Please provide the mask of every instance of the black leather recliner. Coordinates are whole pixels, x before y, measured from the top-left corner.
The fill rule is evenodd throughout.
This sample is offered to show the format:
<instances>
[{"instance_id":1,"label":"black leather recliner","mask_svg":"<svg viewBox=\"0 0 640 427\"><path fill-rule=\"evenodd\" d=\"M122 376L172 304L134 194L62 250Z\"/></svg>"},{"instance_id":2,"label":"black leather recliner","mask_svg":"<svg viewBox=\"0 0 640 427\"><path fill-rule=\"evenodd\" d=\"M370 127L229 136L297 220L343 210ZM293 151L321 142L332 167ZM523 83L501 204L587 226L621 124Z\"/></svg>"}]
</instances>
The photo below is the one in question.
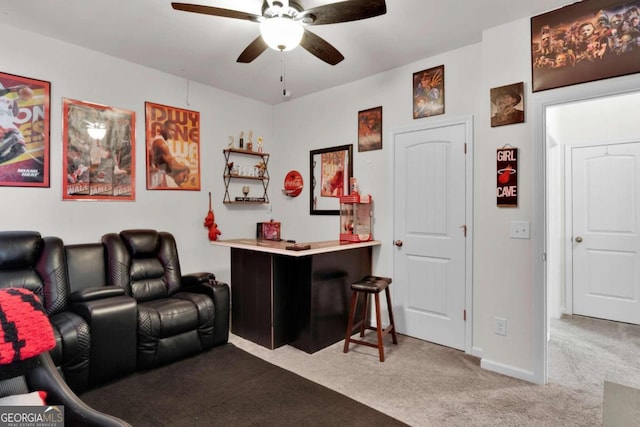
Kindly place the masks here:
<instances>
[{"instance_id":1,"label":"black leather recliner","mask_svg":"<svg viewBox=\"0 0 640 427\"><path fill-rule=\"evenodd\" d=\"M11 287L28 289L39 297L53 327L56 346L51 352L51 356L56 366L61 368L66 381L73 390L78 393L88 388L89 370L90 332L88 324L83 318L69 310L69 294L64 253L64 246L62 240L56 237L43 237L36 231L2 231L0 235L0 288L7 288Z\"/></svg>"},{"instance_id":2,"label":"black leather recliner","mask_svg":"<svg viewBox=\"0 0 640 427\"><path fill-rule=\"evenodd\" d=\"M212 273L200 273L182 276L175 239L170 233L139 229L107 234L101 238L107 252L108 276L109 284L120 286L137 301L138 315L137 363L139 369L149 369L202 351L227 342L229 329L229 288L227 284L216 281Z\"/></svg>"}]
</instances>

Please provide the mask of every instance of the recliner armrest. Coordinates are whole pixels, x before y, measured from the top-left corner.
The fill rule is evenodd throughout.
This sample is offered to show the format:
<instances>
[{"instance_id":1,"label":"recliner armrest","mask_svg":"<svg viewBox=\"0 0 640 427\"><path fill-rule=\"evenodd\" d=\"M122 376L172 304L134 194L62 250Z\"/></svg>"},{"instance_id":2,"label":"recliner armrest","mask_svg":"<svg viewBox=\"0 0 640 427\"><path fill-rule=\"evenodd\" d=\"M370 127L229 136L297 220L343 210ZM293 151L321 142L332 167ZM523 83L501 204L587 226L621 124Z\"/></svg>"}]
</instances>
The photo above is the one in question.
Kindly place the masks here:
<instances>
[{"instance_id":1,"label":"recliner armrest","mask_svg":"<svg viewBox=\"0 0 640 427\"><path fill-rule=\"evenodd\" d=\"M95 300L100 299L109 298L117 296L121 296L125 295L125 291L122 287L114 285L108 286L101 286L97 287L87 288L71 293L70 298L72 303L86 302Z\"/></svg>"},{"instance_id":2,"label":"recliner armrest","mask_svg":"<svg viewBox=\"0 0 640 427\"><path fill-rule=\"evenodd\" d=\"M181 278L182 285L186 288L193 286L199 283L204 284L215 283L216 276L212 273L208 272L198 272L196 273L192 273L184 275Z\"/></svg>"}]
</instances>

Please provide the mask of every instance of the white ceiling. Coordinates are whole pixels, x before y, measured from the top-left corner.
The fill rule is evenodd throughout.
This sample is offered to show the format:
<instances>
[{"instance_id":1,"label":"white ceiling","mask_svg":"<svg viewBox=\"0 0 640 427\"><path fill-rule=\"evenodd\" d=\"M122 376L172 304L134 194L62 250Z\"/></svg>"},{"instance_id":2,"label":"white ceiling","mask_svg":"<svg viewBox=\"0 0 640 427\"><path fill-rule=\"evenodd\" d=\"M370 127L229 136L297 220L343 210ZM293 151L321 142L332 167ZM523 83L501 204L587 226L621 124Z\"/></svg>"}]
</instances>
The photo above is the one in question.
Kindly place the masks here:
<instances>
[{"instance_id":1,"label":"white ceiling","mask_svg":"<svg viewBox=\"0 0 640 427\"><path fill-rule=\"evenodd\" d=\"M287 88L294 98L353 81L444 52L480 41L484 29L558 8L573 2L565 0L387 0L387 14L362 21L309 27L311 31L328 41L345 56L345 60L335 66L328 65L300 47L283 54L269 49L250 64L236 63L237 56L260 34L257 23L172 10L171 0L0 0L0 22L5 24L81 46L271 104L276 104L284 101L280 79L284 54ZM185 0L187 2L260 14L262 0ZM309 8L335 1L329 0L302 0L303 7ZM3 34L3 42L12 42L11 34Z\"/></svg>"}]
</instances>

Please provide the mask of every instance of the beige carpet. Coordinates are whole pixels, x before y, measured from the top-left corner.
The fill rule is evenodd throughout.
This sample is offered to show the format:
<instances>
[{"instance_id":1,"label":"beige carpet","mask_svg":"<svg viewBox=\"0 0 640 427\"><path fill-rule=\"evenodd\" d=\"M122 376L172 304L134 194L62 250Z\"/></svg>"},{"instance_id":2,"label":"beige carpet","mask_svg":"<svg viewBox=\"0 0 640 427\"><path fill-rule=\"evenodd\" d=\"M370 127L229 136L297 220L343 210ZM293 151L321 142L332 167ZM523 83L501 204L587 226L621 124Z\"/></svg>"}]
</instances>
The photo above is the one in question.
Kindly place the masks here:
<instances>
[{"instance_id":1,"label":"beige carpet","mask_svg":"<svg viewBox=\"0 0 640 427\"><path fill-rule=\"evenodd\" d=\"M386 346L386 362L379 363L375 349L354 345L347 355L342 352L342 341L311 355L288 346L271 351L232 335L230 341L238 347L275 364L335 390L413 426L602 426L603 383L608 380L636 387L640 384L640 368L636 358L640 351L639 327L619 328L612 322L616 334L610 331L611 327L594 326L593 319L573 317L553 322L550 346L550 384L542 386L503 376L480 368L478 359L455 350L400 335L397 347L388 342ZM626 343L621 345L613 336L621 335ZM625 351L629 356L620 356ZM633 372L628 372L631 363Z\"/></svg>"}]
</instances>

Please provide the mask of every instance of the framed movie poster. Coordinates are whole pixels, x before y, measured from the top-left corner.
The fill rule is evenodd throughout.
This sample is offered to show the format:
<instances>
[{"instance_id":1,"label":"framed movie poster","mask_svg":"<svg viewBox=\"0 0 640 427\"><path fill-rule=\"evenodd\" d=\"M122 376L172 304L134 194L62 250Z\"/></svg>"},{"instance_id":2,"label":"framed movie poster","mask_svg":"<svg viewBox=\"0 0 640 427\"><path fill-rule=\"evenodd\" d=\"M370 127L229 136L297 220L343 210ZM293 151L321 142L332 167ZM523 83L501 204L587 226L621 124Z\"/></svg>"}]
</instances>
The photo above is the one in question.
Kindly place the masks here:
<instances>
[{"instance_id":1,"label":"framed movie poster","mask_svg":"<svg viewBox=\"0 0 640 427\"><path fill-rule=\"evenodd\" d=\"M146 121L147 183L147 189L154 190L200 190L200 112L193 111L147 102L145 103Z\"/></svg>"},{"instance_id":2,"label":"framed movie poster","mask_svg":"<svg viewBox=\"0 0 640 427\"><path fill-rule=\"evenodd\" d=\"M382 106L381 106L358 112L358 151L361 152L363 151L378 150L382 148Z\"/></svg>"},{"instance_id":3,"label":"framed movie poster","mask_svg":"<svg viewBox=\"0 0 640 427\"><path fill-rule=\"evenodd\" d=\"M611 0L585 0L531 18L532 91L534 92L640 72L640 0L633 1Z\"/></svg>"},{"instance_id":4,"label":"framed movie poster","mask_svg":"<svg viewBox=\"0 0 640 427\"><path fill-rule=\"evenodd\" d=\"M106 200L135 201L135 112L93 103L63 98L63 163L64 167L63 188L63 200Z\"/></svg>"},{"instance_id":5,"label":"framed movie poster","mask_svg":"<svg viewBox=\"0 0 640 427\"><path fill-rule=\"evenodd\" d=\"M524 106L524 83L521 82L490 89L491 107L491 127L514 124L519 123L523 123L525 119Z\"/></svg>"},{"instance_id":6,"label":"framed movie poster","mask_svg":"<svg viewBox=\"0 0 640 427\"><path fill-rule=\"evenodd\" d=\"M49 157L50 143L50 82L0 72L0 186L33 187L50 187Z\"/></svg>"},{"instance_id":7,"label":"framed movie poster","mask_svg":"<svg viewBox=\"0 0 640 427\"><path fill-rule=\"evenodd\" d=\"M339 198L340 196L349 194L349 183L350 179L353 175L353 165L352 161L353 149L352 145L339 146L316 150L311 150L310 155L311 189L310 194L310 215L339 215Z\"/></svg>"},{"instance_id":8,"label":"framed movie poster","mask_svg":"<svg viewBox=\"0 0 640 427\"><path fill-rule=\"evenodd\" d=\"M414 119L444 114L445 110L445 94L444 65L440 65L429 69L414 73L413 76L413 117Z\"/></svg>"}]
</instances>

